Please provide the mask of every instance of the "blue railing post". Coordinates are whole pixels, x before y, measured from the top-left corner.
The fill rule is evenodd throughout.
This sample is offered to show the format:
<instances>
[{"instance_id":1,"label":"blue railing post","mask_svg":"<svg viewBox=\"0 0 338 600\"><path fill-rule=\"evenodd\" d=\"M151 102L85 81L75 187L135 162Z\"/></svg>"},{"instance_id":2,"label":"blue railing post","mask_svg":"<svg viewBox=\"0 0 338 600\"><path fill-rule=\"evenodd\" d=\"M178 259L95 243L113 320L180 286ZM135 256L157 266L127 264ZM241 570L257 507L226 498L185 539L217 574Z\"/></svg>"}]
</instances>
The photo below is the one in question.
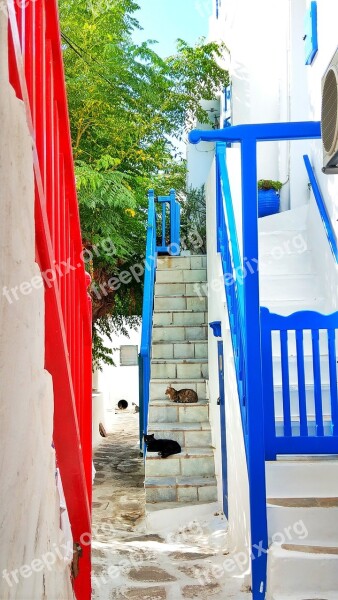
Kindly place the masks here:
<instances>
[{"instance_id":1,"label":"blue railing post","mask_svg":"<svg viewBox=\"0 0 338 600\"><path fill-rule=\"evenodd\" d=\"M253 557L252 566L252 585L254 598L265 598L266 588L266 570L268 542L266 508L265 462L263 409L262 388L261 355L260 312L259 287L259 273L257 269L246 278L244 288L244 326L246 343L244 347L246 371L244 375L246 382L246 399L248 419L248 467L250 478L254 478L256 486L250 486L251 540ZM251 262L258 261L258 208L257 185L257 150L255 137L249 135L242 141L241 152L242 176L242 217L243 239L243 257L247 257ZM255 362L251 359L255 355Z\"/></svg>"},{"instance_id":2,"label":"blue railing post","mask_svg":"<svg viewBox=\"0 0 338 600\"><path fill-rule=\"evenodd\" d=\"M140 352L140 366L139 375L141 379L140 410L143 417L142 421L143 429L140 433L141 439L147 431L150 382L150 367L151 353L152 331L152 323L156 262L157 253L156 250L156 223L155 200L154 191L150 190L148 194L148 217L145 267L143 301L141 341Z\"/></svg>"}]
</instances>

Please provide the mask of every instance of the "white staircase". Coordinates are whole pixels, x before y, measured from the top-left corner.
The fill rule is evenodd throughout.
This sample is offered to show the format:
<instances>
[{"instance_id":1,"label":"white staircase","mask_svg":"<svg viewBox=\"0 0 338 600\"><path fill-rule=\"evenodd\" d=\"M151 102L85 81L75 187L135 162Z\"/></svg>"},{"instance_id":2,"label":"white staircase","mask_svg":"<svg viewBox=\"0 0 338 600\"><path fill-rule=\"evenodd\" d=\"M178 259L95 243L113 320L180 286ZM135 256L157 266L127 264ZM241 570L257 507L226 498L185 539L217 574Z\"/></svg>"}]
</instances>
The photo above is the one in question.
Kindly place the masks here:
<instances>
[{"instance_id":1,"label":"white staircase","mask_svg":"<svg viewBox=\"0 0 338 600\"><path fill-rule=\"evenodd\" d=\"M207 321L207 299L203 288L198 294L199 286L195 285L206 281L206 256L192 256L190 257L159 257L157 264L153 322L151 373L148 433L155 433L155 437L176 440L182 446L182 452L164 459L160 458L156 453L147 453L145 485L147 503L184 503L211 502L217 500L217 490L213 452L209 419L209 405L206 396L206 381L208 376ZM199 400L196 404L173 403L164 395L168 385L176 389L189 388L197 392Z\"/></svg>"},{"instance_id":2,"label":"white staircase","mask_svg":"<svg viewBox=\"0 0 338 600\"><path fill-rule=\"evenodd\" d=\"M267 600L336 600L338 596L338 456L284 456L266 464L268 529L270 546L268 558L268 585ZM266 306L272 312L285 315L301 310L313 310L326 313L325 303L313 265L311 249L306 230L306 207L259 220L260 230L259 242L260 264L261 306ZM314 392L312 362L311 339L304 336L307 407L309 416L313 415L314 427ZM299 415L295 341L291 338L289 348L290 385L291 399L291 413L296 423ZM282 395L279 340L273 340L273 349L276 417L282 419ZM329 376L326 344L320 339L324 418L330 414L329 399Z\"/></svg>"}]
</instances>

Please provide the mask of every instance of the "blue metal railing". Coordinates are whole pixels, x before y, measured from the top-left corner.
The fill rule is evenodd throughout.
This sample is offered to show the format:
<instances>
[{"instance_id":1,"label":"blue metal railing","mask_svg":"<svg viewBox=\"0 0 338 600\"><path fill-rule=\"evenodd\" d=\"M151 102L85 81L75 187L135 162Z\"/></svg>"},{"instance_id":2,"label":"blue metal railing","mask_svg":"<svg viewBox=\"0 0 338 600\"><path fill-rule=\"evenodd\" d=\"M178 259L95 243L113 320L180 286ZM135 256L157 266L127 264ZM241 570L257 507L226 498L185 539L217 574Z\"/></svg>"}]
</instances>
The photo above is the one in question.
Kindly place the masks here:
<instances>
[{"instance_id":1,"label":"blue metal railing","mask_svg":"<svg viewBox=\"0 0 338 600\"><path fill-rule=\"evenodd\" d=\"M172 189L169 196L158 196L156 200L161 205L161 221L160 225L161 231L160 237L161 241L157 247L157 251L163 253L168 253L174 256L180 254L180 204L176 199L176 195L175 190ZM167 240L168 235L167 232L167 205L169 205L170 223L169 225L170 231L169 235L171 239Z\"/></svg>"},{"instance_id":2,"label":"blue metal railing","mask_svg":"<svg viewBox=\"0 0 338 600\"><path fill-rule=\"evenodd\" d=\"M243 238L242 253L239 252L235 223L225 163L225 153L219 149L217 160L217 175L220 179L217 186L218 193L222 192L222 200L217 201L218 211L222 210L222 205L225 201L227 216L227 224L218 233L221 237L219 245L222 249L222 261L228 271L230 267L234 282L232 291L227 290L227 296L230 300L228 308L233 340L238 390L241 406L244 440L245 438L249 483L250 507L252 574L252 594L254 600L264 600L266 592L266 568L267 564L266 551L268 547L266 501L265 468L264 416L263 397L260 307L258 270L252 270L241 286L237 271L241 266L241 256L258 263L258 210L257 187L257 141L265 141L321 138L320 122L296 122L292 123L253 124L232 126L216 131L192 131L189 136L189 141L196 144L201 141L220 142L239 142L241 146L242 188L242 228ZM217 212L218 226L221 214Z\"/></svg>"},{"instance_id":3,"label":"blue metal railing","mask_svg":"<svg viewBox=\"0 0 338 600\"><path fill-rule=\"evenodd\" d=\"M312 189L317 205L323 224L326 235L333 255L338 264L338 254L337 239L334 231L332 225L329 215L327 211L321 191L315 175L315 173L308 156L304 155L303 157L306 169L308 174Z\"/></svg>"},{"instance_id":4,"label":"blue metal railing","mask_svg":"<svg viewBox=\"0 0 338 600\"><path fill-rule=\"evenodd\" d=\"M150 381L151 346L152 338L152 320L154 297L154 291L157 253L156 248L156 221L155 200L154 191L150 190L148 194L148 223L147 228L146 251L145 269L143 299L142 322L141 341L139 359L140 399L140 447L142 450L143 444L143 434L147 432L148 422L149 391Z\"/></svg>"},{"instance_id":5,"label":"blue metal railing","mask_svg":"<svg viewBox=\"0 0 338 600\"><path fill-rule=\"evenodd\" d=\"M152 330L152 322L154 302L154 293L156 273L156 264L158 252L176 256L180 254L180 205L176 198L175 190L171 190L169 197L161 196L155 199L154 190L149 190L148 195L148 217L146 246L145 269L143 298L142 321L141 339L139 359L139 404L140 448L143 449L143 434L147 433L148 425L149 400L150 394L151 360ZM169 203L170 217L170 236L166 244L166 203ZM158 221L162 232L161 243L157 246L157 231ZM156 211L156 201L162 204L161 221Z\"/></svg>"},{"instance_id":6,"label":"blue metal railing","mask_svg":"<svg viewBox=\"0 0 338 600\"><path fill-rule=\"evenodd\" d=\"M288 316L271 314L267 308L261 308L262 337L262 356L263 390L265 414L265 440L266 460L275 460L277 454L338 454L338 404L337 381L337 363L335 339L335 333L338 328L338 312L328 315L310 311L301 311ZM327 350L327 365L321 364L320 342L323 350ZM280 381L280 391L276 390L276 381ZM281 396L281 407L276 396L279 392ZM324 373L327 383L323 382L323 369L328 366ZM306 356L307 365L305 362L304 347L307 343ZM277 347L273 357L273 340ZM290 370L293 366L294 373L290 379ZM274 341L272 332L276 332Z\"/></svg>"}]
</instances>

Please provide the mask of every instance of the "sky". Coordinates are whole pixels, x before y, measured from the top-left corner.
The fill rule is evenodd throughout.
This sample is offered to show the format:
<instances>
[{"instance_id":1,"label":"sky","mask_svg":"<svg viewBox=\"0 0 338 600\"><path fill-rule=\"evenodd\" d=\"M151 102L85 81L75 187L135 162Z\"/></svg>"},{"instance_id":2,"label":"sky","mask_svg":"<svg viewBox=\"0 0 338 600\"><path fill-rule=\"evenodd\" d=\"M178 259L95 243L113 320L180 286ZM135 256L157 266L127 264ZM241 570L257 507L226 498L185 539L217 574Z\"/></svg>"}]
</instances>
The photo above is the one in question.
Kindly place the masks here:
<instances>
[{"instance_id":1,"label":"sky","mask_svg":"<svg viewBox=\"0 0 338 600\"><path fill-rule=\"evenodd\" d=\"M208 28L208 18L212 11L212 2L215 0L136 0L141 8L135 15L143 28L143 31L137 32L133 35L135 42L139 43L148 39L156 39L159 43L154 46L154 49L160 56L165 57L174 53L176 48L176 38L182 38L190 44L194 44L200 36L206 36Z\"/></svg>"}]
</instances>

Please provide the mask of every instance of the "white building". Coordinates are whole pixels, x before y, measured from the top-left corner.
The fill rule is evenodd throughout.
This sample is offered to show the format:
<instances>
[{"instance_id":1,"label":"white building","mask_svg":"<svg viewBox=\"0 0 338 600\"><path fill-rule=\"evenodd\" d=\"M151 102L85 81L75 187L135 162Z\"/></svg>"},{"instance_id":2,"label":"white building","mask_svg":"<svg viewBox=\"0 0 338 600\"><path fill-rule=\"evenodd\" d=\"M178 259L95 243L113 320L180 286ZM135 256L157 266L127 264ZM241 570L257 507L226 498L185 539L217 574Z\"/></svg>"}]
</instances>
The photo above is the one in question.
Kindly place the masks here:
<instances>
[{"instance_id":1,"label":"white building","mask_svg":"<svg viewBox=\"0 0 338 600\"><path fill-rule=\"evenodd\" d=\"M210 39L222 40L228 48L227 65L232 85L220 98L221 130L192 132L188 155L189 183L193 188L207 183L207 275L204 257L159 259L157 266L150 389L149 431L177 439L185 448L185 456L173 461L165 474L159 462L149 457L146 462L146 489L148 502L178 501L192 505L219 502L228 515L232 552L244 557L242 573L252 574L252 599L276 600L337 597L338 533L337 341L333 335L338 326L338 292L337 248L338 176L334 171L323 173L323 144L337 165L338 141L338 37L336 31L338 4L332 0L275 0L218 0L210 25ZM281 181L280 210L257 220L256 196L258 179ZM201 406L172 408L164 399L165 385L194 388L198 393ZM208 348L201 349L208 322ZM324 77L329 98L322 102ZM210 448L214 447L214 464L210 456Z\"/></svg>"}]
</instances>

